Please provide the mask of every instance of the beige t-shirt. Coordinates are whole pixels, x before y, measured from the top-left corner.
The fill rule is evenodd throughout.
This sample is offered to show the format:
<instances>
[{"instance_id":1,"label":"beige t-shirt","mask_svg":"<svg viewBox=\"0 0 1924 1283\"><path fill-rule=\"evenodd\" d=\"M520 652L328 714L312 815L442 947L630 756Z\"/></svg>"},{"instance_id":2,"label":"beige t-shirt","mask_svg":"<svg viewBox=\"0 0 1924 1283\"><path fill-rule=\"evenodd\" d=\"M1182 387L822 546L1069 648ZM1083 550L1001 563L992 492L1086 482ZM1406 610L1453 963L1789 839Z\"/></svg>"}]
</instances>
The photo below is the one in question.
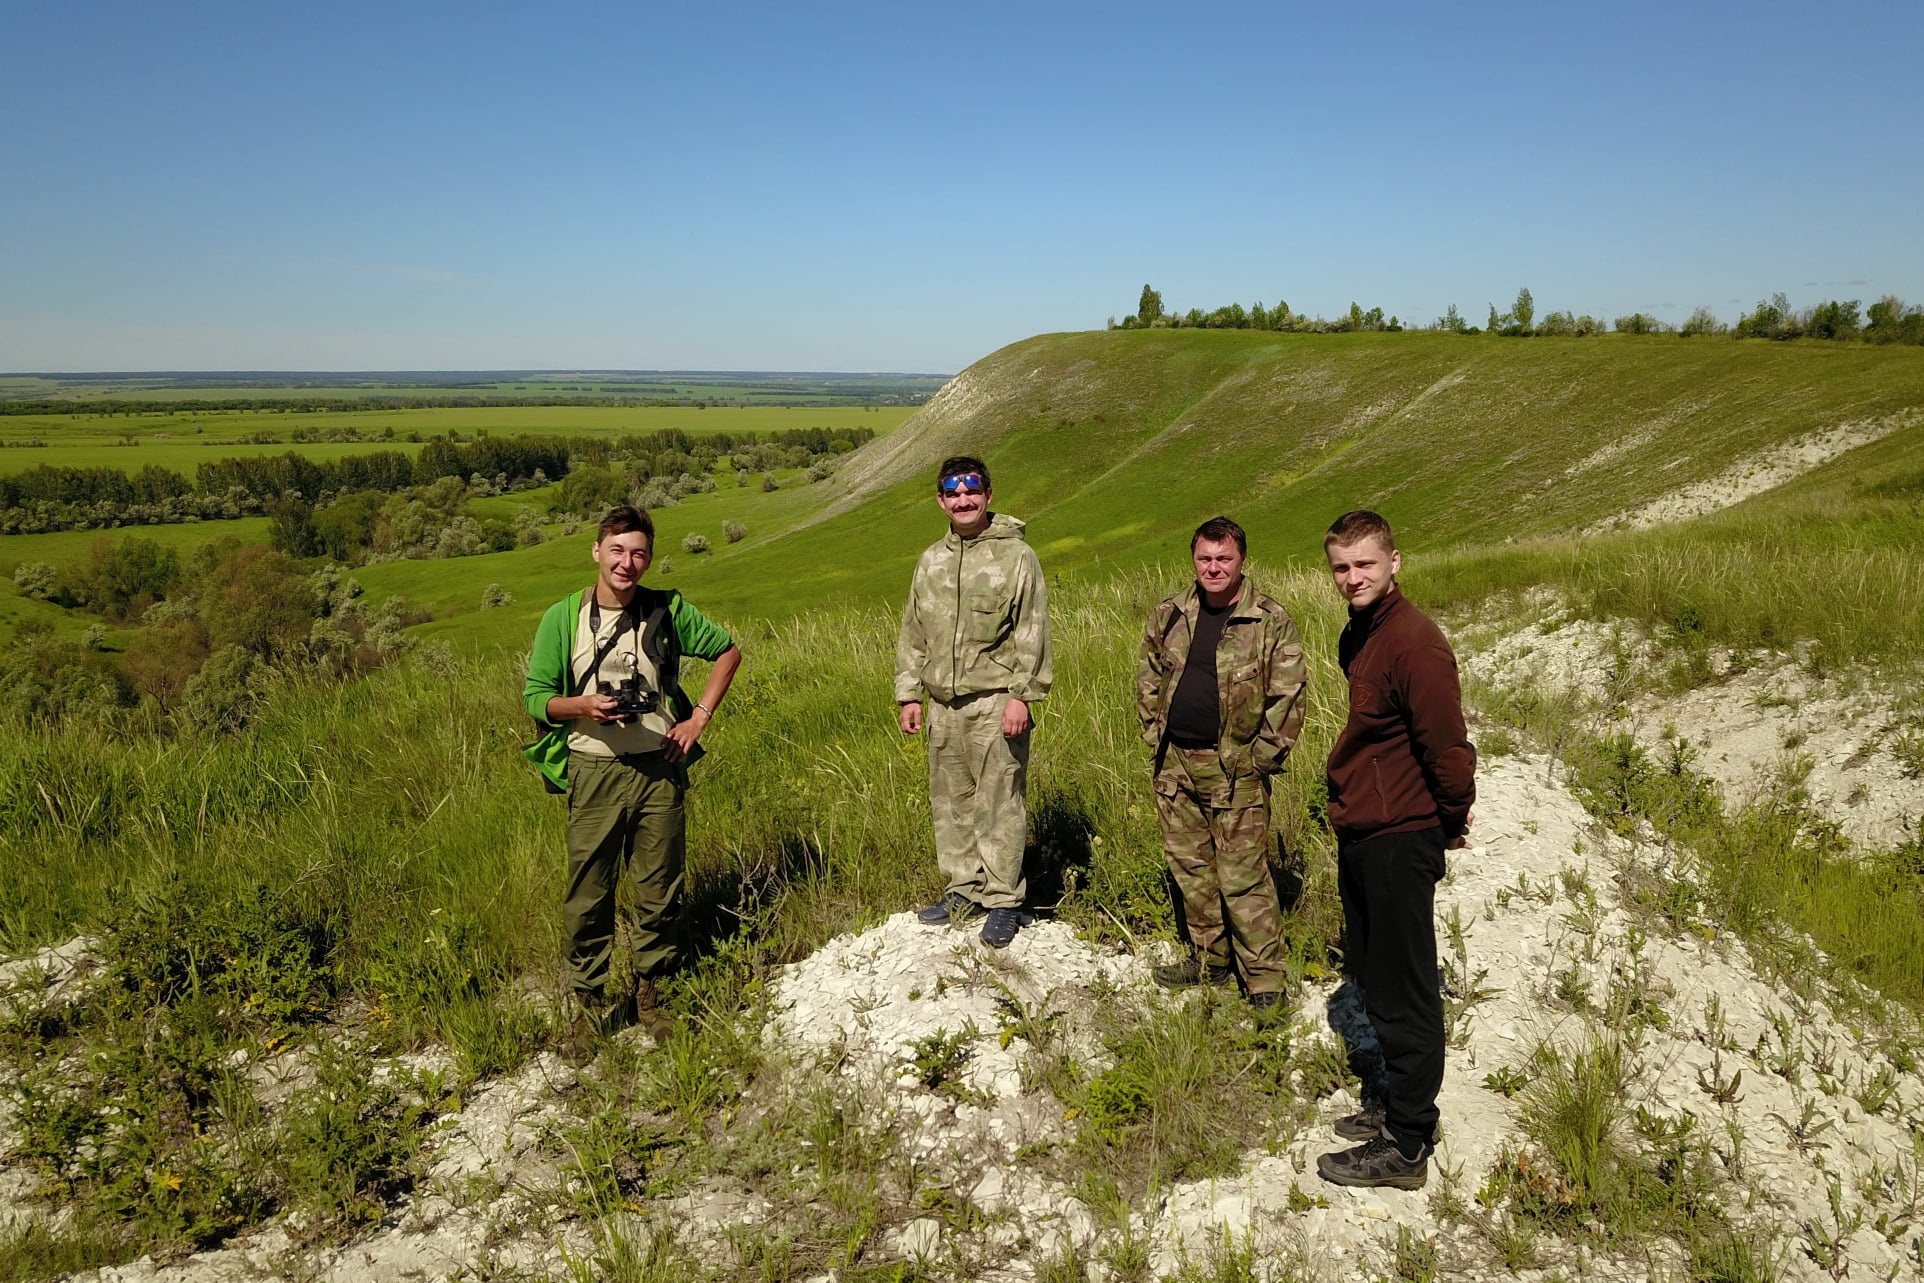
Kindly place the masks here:
<instances>
[{"instance_id":1,"label":"beige t-shirt","mask_svg":"<svg viewBox=\"0 0 1924 1283\"><path fill-rule=\"evenodd\" d=\"M661 692L659 669L641 649L641 631L635 619L620 609L601 608L599 636L590 628L594 607L592 594L584 595L573 645L572 676L583 694L596 694L598 680L614 686L633 672L641 674L648 688ZM585 715L569 723L568 743L570 750L604 757L657 751L673 722L667 693L659 693L656 710L624 723L600 723ZM583 682L588 666L612 634L618 634L597 674ZM671 620L662 620L662 627L673 627Z\"/></svg>"}]
</instances>

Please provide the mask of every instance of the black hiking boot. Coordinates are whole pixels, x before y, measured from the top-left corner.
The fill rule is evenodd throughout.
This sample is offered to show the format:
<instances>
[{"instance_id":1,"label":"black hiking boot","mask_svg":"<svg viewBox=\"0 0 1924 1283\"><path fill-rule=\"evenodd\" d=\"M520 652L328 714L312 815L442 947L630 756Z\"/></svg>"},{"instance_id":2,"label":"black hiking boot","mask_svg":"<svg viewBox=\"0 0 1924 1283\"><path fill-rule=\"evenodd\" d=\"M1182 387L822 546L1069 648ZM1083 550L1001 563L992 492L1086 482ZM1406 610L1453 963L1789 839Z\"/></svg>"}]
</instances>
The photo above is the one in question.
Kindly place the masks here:
<instances>
[{"instance_id":1,"label":"black hiking boot","mask_svg":"<svg viewBox=\"0 0 1924 1283\"><path fill-rule=\"evenodd\" d=\"M967 922L983 914L986 910L959 892L948 892L936 903L919 911L916 916L921 924L929 926L951 926Z\"/></svg>"},{"instance_id":2,"label":"black hiking boot","mask_svg":"<svg viewBox=\"0 0 1924 1283\"><path fill-rule=\"evenodd\" d=\"M997 949L1005 948L1013 941L1020 927L1027 925L1033 920L1030 915L1019 909L1011 908L996 908L989 911L979 936L983 943Z\"/></svg>"},{"instance_id":3,"label":"black hiking boot","mask_svg":"<svg viewBox=\"0 0 1924 1283\"><path fill-rule=\"evenodd\" d=\"M1427 1145L1415 1159L1405 1157L1389 1136L1380 1135L1352 1149L1324 1153L1318 1160L1319 1174L1326 1180L1336 1184L1357 1187L1386 1187L1407 1190L1421 1189L1426 1183L1428 1160L1431 1150Z\"/></svg>"}]
</instances>

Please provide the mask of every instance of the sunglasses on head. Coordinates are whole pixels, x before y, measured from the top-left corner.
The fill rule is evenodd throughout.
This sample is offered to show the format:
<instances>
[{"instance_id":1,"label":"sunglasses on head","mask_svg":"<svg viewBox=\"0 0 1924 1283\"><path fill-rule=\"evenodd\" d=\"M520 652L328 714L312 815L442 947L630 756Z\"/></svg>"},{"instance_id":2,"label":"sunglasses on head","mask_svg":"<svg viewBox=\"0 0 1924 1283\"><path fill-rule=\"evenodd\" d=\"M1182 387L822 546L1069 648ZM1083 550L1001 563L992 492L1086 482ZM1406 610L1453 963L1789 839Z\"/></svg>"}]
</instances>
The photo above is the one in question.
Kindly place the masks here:
<instances>
[{"instance_id":1,"label":"sunglasses on head","mask_svg":"<svg viewBox=\"0 0 1924 1283\"><path fill-rule=\"evenodd\" d=\"M983 493L986 488L985 478L978 472L967 472L942 478L938 484L941 495L950 496L960 493Z\"/></svg>"}]
</instances>

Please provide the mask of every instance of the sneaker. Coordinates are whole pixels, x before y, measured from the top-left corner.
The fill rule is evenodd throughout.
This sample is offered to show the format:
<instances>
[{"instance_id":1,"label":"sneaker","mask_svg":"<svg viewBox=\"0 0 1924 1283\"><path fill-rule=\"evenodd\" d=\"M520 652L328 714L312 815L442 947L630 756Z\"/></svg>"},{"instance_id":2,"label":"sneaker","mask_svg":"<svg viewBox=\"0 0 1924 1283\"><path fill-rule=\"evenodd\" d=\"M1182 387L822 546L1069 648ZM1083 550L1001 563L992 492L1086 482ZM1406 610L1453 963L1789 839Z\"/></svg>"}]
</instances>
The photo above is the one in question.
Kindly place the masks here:
<instances>
[{"instance_id":1,"label":"sneaker","mask_svg":"<svg viewBox=\"0 0 1924 1283\"><path fill-rule=\"evenodd\" d=\"M938 902L918 912L917 917L921 924L931 926L953 925L969 921L985 912L982 907L959 892L949 892Z\"/></svg>"},{"instance_id":2,"label":"sneaker","mask_svg":"<svg viewBox=\"0 0 1924 1283\"><path fill-rule=\"evenodd\" d=\"M1366 1107L1358 1112L1337 1119L1332 1126L1333 1133L1339 1138L1357 1141L1366 1141L1383 1135L1386 1127L1386 1108L1379 1104Z\"/></svg>"},{"instance_id":3,"label":"sneaker","mask_svg":"<svg viewBox=\"0 0 1924 1283\"><path fill-rule=\"evenodd\" d=\"M980 934L982 942L996 949L1004 948L1012 942L1020 927L1028 924L1030 916L1019 909L1005 908L990 909Z\"/></svg>"},{"instance_id":4,"label":"sneaker","mask_svg":"<svg viewBox=\"0 0 1924 1283\"><path fill-rule=\"evenodd\" d=\"M1326 1180L1336 1184L1357 1187L1388 1187L1407 1190L1421 1189L1426 1183L1428 1160L1431 1150L1428 1146L1414 1159L1406 1158L1389 1137L1380 1134L1367 1142L1351 1149L1325 1153L1318 1158L1319 1174Z\"/></svg>"},{"instance_id":5,"label":"sneaker","mask_svg":"<svg viewBox=\"0 0 1924 1283\"><path fill-rule=\"evenodd\" d=\"M1205 984L1224 988L1234 984L1234 976L1230 968L1203 963L1193 954L1180 963L1156 965L1152 970L1153 980L1164 988L1180 988Z\"/></svg>"}]
</instances>

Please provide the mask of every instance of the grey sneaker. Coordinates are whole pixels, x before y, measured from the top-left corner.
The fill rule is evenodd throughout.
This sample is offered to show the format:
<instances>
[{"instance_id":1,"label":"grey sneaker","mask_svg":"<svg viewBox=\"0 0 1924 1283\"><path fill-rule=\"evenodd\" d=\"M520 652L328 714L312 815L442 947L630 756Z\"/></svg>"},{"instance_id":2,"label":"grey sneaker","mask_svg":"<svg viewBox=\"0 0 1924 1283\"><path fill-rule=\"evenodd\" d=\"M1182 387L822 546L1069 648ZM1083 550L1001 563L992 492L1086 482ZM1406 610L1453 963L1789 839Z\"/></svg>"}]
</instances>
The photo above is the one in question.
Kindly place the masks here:
<instances>
[{"instance_id":1,"label":"grey sneaker","mask_svg":"<svg viewBox=\"0 0 1924 1283\"><path fill-rule=\"evenodd\" d=\"M1382 1104L1368 1106L1357 1112L1337 1119L1331 1127L1335 1135L1343 1139L1358 1141L1366 1141L1383 1135L1386 1125L1386 1109Z\"/></svg>"},{"instance_id":2,"label":"grey sneaker","mask_svg":"<svg viewBox=\"0 0 1924 1283\"><path fill-rule=\"evenodd\" d=\"M1234 977L1231 969L1202 963L1196 956L1192 955L1180 963L1158 965L1151 970L1155 983L1166 988L1181 988L1204 984L1221 987L1233 985Z\"/></svg>"},{"instance_id":3,"label":"grey sneaker","mask_svg":"<svg viewBox=\"0 0 1924 1283\"><path fill-rule=\"evenodd\" d=\"M982 907L958 892L948 892L938 902L918 912L917 917L921 924L931 926L947 926L969 921L985 912Z\"/></svg>"},{"instance_id":4,"label":"grey sneaker","mask_svg":"<svg viewBox=\"0 0 1924 1283\"><path fill-rule=\"evenodd\" d=\"M1405 1158L1393 1140L1381 1134L1356 1148L1322 1154L1318 1160L1319 1175L1335 1184L1357 1187L1388 1187L1407 1190L1421 1189L1427 1182L1427 1159L1431 1151L1428 1145L1416 1159Z\"/></svg>"},{"instance_id":5,"label":"grey sneaker","mask_svg":"<svg viewBox=\"0 0 1924 1283\"><path fill-rule=\"evenodd\" d=\"M996 949L1005 948L1012 942L1020 927L1027 925L1032 920L1028 914L1018 909L997 908L989 910L980 934L982 942Z\"/></svg>"}]
</instances>

